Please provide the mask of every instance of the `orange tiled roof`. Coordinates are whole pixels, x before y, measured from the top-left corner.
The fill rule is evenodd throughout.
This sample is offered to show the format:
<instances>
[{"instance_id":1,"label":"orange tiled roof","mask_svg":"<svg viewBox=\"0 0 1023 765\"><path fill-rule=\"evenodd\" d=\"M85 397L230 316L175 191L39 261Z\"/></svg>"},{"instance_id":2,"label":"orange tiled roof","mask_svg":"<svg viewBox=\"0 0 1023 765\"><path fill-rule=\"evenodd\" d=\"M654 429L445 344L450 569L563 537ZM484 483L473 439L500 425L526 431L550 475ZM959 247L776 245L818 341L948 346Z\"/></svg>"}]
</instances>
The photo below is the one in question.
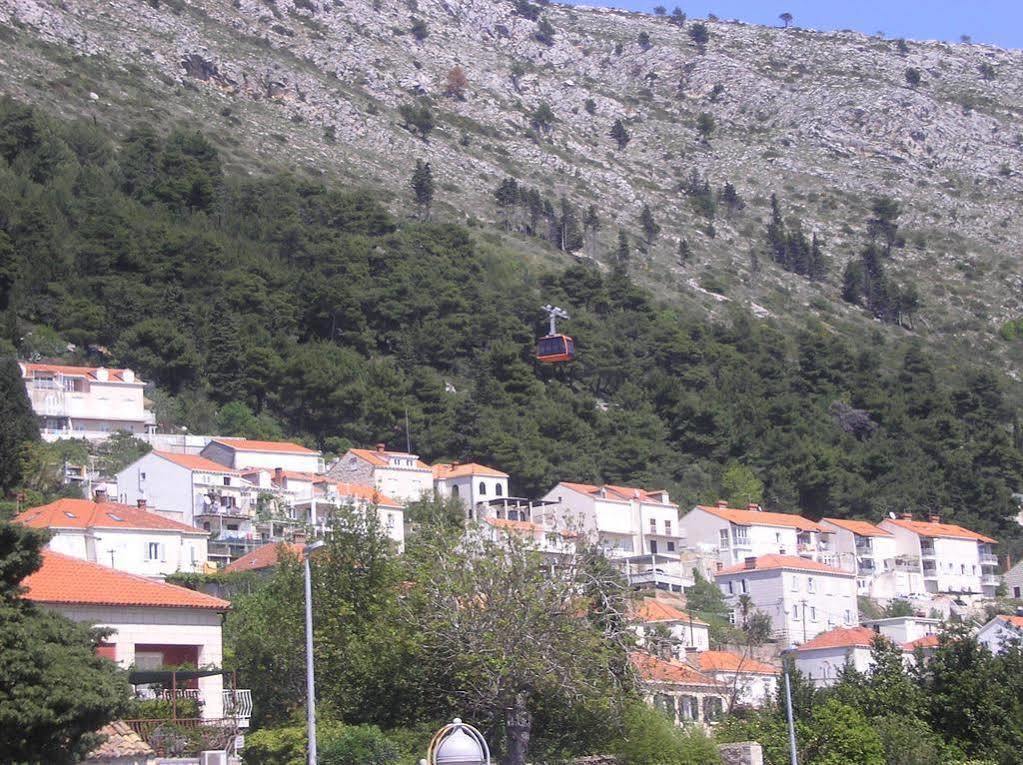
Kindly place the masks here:
<instances>
[{"instance_id":1,"label":"orange tiled roof","mask_svg":"<svg viewBox=\"0 0 1023 765\"><path fill-rule=\"evenodd\" d=\"M939 644L939 635L926 635L922 637L904 644L903 645L904 650L909 651L913 651L919 648L936 648Z\"/></svg>"},{"instance_id":2,"label":"orange tiled roof","mask_svg":"<svg viewBox=\"0 0 1023 765\"><path fill-rule=\"evenodd\" d=\"M707 623L675 608L669 604L654 598L645 598L634 607L633 615L638 620L645 623L667 621L676 621L708 626Z\"/></svg>"},{"instance_id":3,"label":"orange tiled roof","mask_svg":"<svg viewBox=\"0 0 1023 765\"><path fill-rule=\"evenodd\" d=\"M696 658L699 668L704 672L723 672L778 675L781 670L771 665L749 657L744 657L730 651L704 651L697 654Z\"/></svg>"},{"instance_id":4,"label":"orange tiled roof","mask_svg":"<svg viewBox=\"0 0 1023 765\"><path fill-rule=\"evenodd\" d=\"M508 474L496 469L476 463L453 464L449 463L437 463L432 466L434 478L438 480L450 479L476 475L503 478L509 478Z\"/></svg>"},{"instance_id":5,"label":"orange tiled roof","mask_svg":"<svg viewBox=\"0 0 1023 765\"><path fill-rule=\"evenodd\" d=\"M697 508L735 524L748 526L755 525L783 527L791 527L804 531L826 531L817 523L798 515L746 509L741 509L703 505L698 505Z\"/></svg>"},{"instance_id":6,"label":"orange tiled roof","mask_svg":"<svg viewBox=\"0 0 1023 765\"><path fill-rule=\"evenodd\" d=\"M14 519L17 523L36 528L65 528L85 529L89 528L165 530L206 536L208 532L129 505L108 502L98 503L91 500L64 498L48 504L25 510Z\"/></svg>"},{"instance_id":7,"label":"orange tiled roof","mask_svg":"<svg viewBox=\"0 0 1023 765\"><path fill-rule=\"evenodd\" d=\"M1023 630L1023 616L1011 615L997 615L996 618L1005 622L1019 629Z\"/></svg>"},{"instance_id":8,"label":"orange tiled roof","mask_svg":"<svg viewBox=\"0 0 1023 765\"><path fill-rule=\"evenodd\" d=\"M287 553L300 558L304 550L304 544L279 542L264 545L250 552L227 565L224 570L231 573L246 571L260 570L273 567L277 565L282 548Z\"/></svg>"},{"instance_id":9,"label":"orange tiled roof","mask_svg":"<svg viewBox=\"0 0 1023 765\"><path fill-rule=\"evenodd\" d=\"M155 754L151 746L144 740L123 720L115 720L96 732L105 737L104 741L86 756L86 762L131 759L139 758L147 760Z\"/></svg>"},{"instance_id":10,"label":"orange tiled roof","mask_svg":"<svg viewBox=\"0 0 1023 765\"><path fill-rule=\"evenodd\" d=\"M380 451L368 449L350 449L347 454L352 454L369 463L376 466L389 466L388 456L410 457L414 455L408 453L385 451ZM431 467L417 458L415 464L416 469L432 470Z\"/></svg>"},{"instance_id":11,"label":"orange tiled roof","mask_svg":"<svg viewBox=\"0 0 1023 765\"><path fill-rule=\"evenodd\" d=\"M798 651L828 648L853 647L871 647L875 638L879 634L867 627L844 628L840 627L820 634L797 648Z\"/></svg>"},{"instance_id":12,"label":"orange tiled roof","mask_svg":"<svg viewBox=\"0 0 1023 765\"><path fill-rule=\"evenodd\" d=\"M190 470L222 474L239 475L241 471L232 469L213 461L198 455L191 455L174 453L162 451L153 451L154 454L173 463Z\"/></svg>"},{"instance_id":13,"label":"orange tiled roof","mask_svg":"<svg viewBox=\"0 0 1023 765\"><path fill-rule=\"evenodd\" d=\"M147 607L203 609L225 611L231 607L229 602L200 592L131 574L44 549L42 567L25 579L22 584L26 587L25 598L42 603L76 605L96 605L126 607L138 606Z\"/></svg>"},{"instance_id":14,"label":"orange tiled roof","mask_svg":"<svg viewBox=\"0 0 1023 765\"><path fill-rule=\"evenodd\" d=\"M822 518L822 522L826 521L834 525L860 536L892 537L892 534L871 523L863 521L832 518Z\"/></svg>"},{"instance_id":15,"label":"orange tiled roof","mask_svg":"<svg viewBox=\"0 0 1023 765\"><path fill-rule=\"evenodd\" d=\"M856 575L812 560L796 556L773 554L757 557L755 568L749 569L742 563L723 568L715 572L715 576L738 573L753 570L759 571L777 569L790 569L806 571L812 571L852 577Z\"/></svg>"},{"instance_id":16,"label":"orange tiled roof","mask_svg":"<svg viewBox=\"0 0 1023 765\"><path fill-rule=\"evenodd\" d=\"M290 442L261 441L238 438L216 438L211 441L226 446L238 451L319 455L318 451Z\"/></svg>"},{"instance_id":17,"label":"orange tiled roof","mask_svg":"<svg viewBox=\"0 0 1023 765\"><path fill-rule=\"evenodd\" d=\"M922 521L898 519L887 519L882 523L889 523L911 531L923 537L929 537L961 539L970 539L990 543L998 543L994 539L954 524L936 523Z\"/></svg>"},{"instance_id":18,"label":"orange tiled roof","mask_svg":"<svg viewBox=\"0 0 1023 765\"><path fill-rule=\"evenodd\" d=\"M603 490L605 495L603 498L614 501L629 501L634 499L644 502L663 504L660 497L662 490L648 490L640 488L618 486L607 484L601 486L569 482L562 482L558 485L564 486L577 492L594 496L599 496Z\"/></svg>"},{"instance_id":19,"label":"orange tiled roof","mask_svg":"<svg viewBox=\"0 0 1023 765\"><path fill-rule=\"evenodd\" d=\"M126 370L113 368L74 366L54 364L19 362L26 373L40 372L73 376L84 377L94 382L99 382L97 375L98 369L106 369L110 382L125 382L123 377ZM144 385L144 383L136 377L134 383Z\"/></svg>"},{"instance_id":20,"label":"orange tiled roof","mask_svg":"<svg viewBox=\"0 0 1023 765\"><path fill-rule=\"evenodd\" d=\"M379 507L388 507L401 509L403 505L395 499L381 493L373 487L364 485L345 482L338 482L335 484L338 495L341 499L350 498L362 499Z\"/></svg>"},{"instance_id":21,"label":"orange tiled roof","mask_svg":"<svg viewBox=\"0 0 1023 765\"><path fill-rule=\"evenodd\" d=\"M716 688L722 687L717 681L699 671L689 664L677 661L661 659L641 652L630 652L629 657L630 661L642 679L649 682L660 682L676 684L710 686Z\"/></svg>"}]
</instances>

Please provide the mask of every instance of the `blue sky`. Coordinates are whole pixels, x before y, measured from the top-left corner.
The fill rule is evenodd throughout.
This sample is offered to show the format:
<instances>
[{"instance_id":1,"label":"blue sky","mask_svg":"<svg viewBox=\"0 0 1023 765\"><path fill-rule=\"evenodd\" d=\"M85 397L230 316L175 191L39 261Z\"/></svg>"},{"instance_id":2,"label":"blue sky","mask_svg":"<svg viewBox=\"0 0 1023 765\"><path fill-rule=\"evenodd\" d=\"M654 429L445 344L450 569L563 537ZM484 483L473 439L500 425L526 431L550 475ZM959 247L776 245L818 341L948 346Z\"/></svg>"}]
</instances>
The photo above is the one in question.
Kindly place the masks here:
<instances>
[{"instance_id":1,"label":"blue sky","mask_svg":"<svg viewBox=\"0 0 1023 765\"><path fill-rule=\"evenodd\" d=\"M778 16L783 10L792 13L797 26L826 30L851 29L871 34L882 30L890 38L958 40L962 34L970 35L973 41L1013 48L1023 48L1023 0L976 0L972 2L958 2L915 0L859 0L840 2L832 0L782 0L767 2L760 0L717 0L712 3L656 0L580 0L579 4L610 6L650 12L655 5L662 4L670 11L676 4L691 17L706 17L710 12L723 19L733 18L751 23L779 25Z\"/></svg>"}]
</instances>

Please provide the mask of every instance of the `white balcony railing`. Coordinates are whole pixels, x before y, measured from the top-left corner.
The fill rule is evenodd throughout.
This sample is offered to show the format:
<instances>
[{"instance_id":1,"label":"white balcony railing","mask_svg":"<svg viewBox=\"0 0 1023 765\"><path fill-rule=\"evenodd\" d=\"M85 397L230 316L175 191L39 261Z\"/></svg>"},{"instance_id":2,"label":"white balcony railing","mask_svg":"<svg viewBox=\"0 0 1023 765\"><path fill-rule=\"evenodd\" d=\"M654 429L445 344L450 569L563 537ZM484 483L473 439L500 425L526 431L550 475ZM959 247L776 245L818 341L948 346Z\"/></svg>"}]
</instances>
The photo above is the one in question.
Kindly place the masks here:
<instances>
[{"instance_id":1,"label":"white balcony railing","mask_svg":"<svg viewBox=\"0 0 1023 765\"><path fill-rule=\"evenodd\" d=\"M998 559L996 555L987 553L981 553L979 557L982 565L994 566L998 565Z\"/></svg>"},{"instance_id":2,"label":"white balcony railing","mask_svg":"<svg viewBox=\"0 0 1023 765\"><path fill-rule=\"evenodd\" d=\"M247 689L223 690L223 708L224 716L247 721L251 717L252 711L252 701L251 690Z\"/></svg>"}]
</instances>

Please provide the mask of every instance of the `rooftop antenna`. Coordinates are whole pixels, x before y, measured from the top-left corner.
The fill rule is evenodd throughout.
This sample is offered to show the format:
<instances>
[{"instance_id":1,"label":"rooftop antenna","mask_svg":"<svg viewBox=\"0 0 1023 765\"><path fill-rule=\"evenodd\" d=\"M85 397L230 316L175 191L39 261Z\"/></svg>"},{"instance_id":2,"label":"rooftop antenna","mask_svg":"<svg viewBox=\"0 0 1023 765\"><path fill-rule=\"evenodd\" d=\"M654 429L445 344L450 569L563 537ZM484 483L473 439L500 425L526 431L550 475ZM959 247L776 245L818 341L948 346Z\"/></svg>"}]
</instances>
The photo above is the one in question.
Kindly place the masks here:
<instances>
[{"instance_id":1,"label":"rooftop antenna","mask_svg":"<svg viewBox=\"0 0 1023 765\"><path fill-rule=\"evenodd\" d=\"M406 441L407 453L411 454L411 441L409 419L407 405L404 410L405 420Z\"/></svg>"},{"instance_id":2,"label":"rooftop antenna","mask_svg":"<svg viewBox=\"0 0 1023 765\"><path fill-rule=\"evenodd\" d=\"M557 318L569 319L568 313L559 307L548 304L543 307L543 310L548 314L549 322L549 335L556 335L557 333L556 322Z\"/></svg>"}]
</instances>

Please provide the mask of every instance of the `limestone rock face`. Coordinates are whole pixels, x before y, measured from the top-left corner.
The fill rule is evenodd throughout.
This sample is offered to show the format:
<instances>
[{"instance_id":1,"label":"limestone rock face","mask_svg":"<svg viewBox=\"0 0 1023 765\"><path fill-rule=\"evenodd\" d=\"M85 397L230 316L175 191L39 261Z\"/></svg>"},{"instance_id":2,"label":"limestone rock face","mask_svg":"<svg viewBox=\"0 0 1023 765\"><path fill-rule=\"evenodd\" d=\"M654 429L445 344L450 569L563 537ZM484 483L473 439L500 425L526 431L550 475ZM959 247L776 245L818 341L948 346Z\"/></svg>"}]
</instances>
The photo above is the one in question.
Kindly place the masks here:
<instances>
[{"instance_id":1,"label":"limestone rock face","mask_svg":"<svg viewBox=\"0 0 1023 765\"><path fill-rule=\"evenodd\" d=\"M119 130L137 121L202 128L224 148L230 164L248 168L259 163L400 191L393 203L400 208L416 158L431 162L437 185L437 206L490 224L499 220L492 191L508 175L539 189L555 204L563 196L580 207L597 206L602 228L586 256L605 263L621 228L637 243L636 275L667 294L723 312L731 302L757 306L757 315L821 318L831 326L872 327L870 316L840 301L842 267L863 246L871 197L882 193L901 200L904 243L887 266L893 277L916 284L924 304L912 329L926 338L1000 356L1010 372L1021 357L996 335L1002 321L1023 316L1023 284L1018 254L1023 240L1023 53L988 46L888 40L854 33L768 28L733 22L705 22L710 38L702 50L690 38L693 19L680 28L666 18L606 9L550 5L537 9L555 31L551 38L506 0L83 0L0 0L0 72L6 93L64 112L86 114ZM817 285L774 267L763 252L770 193L777 192L784 212L823 239L830 270ZM746 202L742 210L707 220L681 189L694 170L717 189L728 180ZM429 102L437 125L424 139L402 125L401 105ZM638 217L647 203L662 229L655 242L643 243ZM545 101L556 115L551 129L539 135L529 116ZM462 98L446 96L448 73L458 65L468 79ZM619 118L632 138L621 151L608 132ZM678 241L685 237L694 255L684 267L677 264ZM714 127L707 137L697 131L698 116L712 115ZM908 69L919 71L920 83L910 87Z\"/></svg>"}]
</instances>

